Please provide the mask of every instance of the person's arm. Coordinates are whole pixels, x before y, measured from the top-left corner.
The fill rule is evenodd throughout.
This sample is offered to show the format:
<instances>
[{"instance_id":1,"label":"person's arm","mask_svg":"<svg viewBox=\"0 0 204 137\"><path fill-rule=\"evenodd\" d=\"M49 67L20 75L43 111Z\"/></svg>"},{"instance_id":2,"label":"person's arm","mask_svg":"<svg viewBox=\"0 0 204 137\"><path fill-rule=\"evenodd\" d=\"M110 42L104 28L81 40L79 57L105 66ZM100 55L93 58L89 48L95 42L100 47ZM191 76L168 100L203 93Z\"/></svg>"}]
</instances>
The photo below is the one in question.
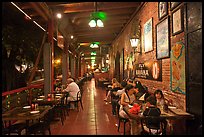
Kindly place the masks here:
<instances>
[{"instance_id":1,"label":"person's arm","mask_svg":"<svg viewBox=\"0 0 204 137\"><path fill-rule=\"evenodd\" d=\"M120 100L121 105L126 106L130 103L126 102L125 101L125 94L127 93L123 93L121 97L121 102Z\"/></svg>"}]
</instances>

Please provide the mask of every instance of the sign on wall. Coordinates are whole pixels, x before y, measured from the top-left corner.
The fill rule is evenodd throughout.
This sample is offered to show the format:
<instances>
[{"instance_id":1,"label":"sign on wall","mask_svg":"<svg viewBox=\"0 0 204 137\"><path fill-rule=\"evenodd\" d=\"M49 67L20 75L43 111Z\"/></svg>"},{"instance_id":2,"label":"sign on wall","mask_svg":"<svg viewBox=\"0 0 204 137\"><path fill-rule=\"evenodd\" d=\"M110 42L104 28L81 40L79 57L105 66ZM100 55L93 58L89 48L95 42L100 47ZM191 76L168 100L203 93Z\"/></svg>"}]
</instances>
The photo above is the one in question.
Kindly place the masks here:
<instances>
[{"instance_id":1,"label":"sign on wall","mask_svg":"<svg viewBox=\"0 0 204 137\"><path fill-rule=\"evenodd\" d=\"M156 60L158 61L147 61L143 63L136 64L135 70L135 74L136 78L140 78L147 79L151 80L162 81L162 64L161 60Z\"/></svg>"}]
</instances>

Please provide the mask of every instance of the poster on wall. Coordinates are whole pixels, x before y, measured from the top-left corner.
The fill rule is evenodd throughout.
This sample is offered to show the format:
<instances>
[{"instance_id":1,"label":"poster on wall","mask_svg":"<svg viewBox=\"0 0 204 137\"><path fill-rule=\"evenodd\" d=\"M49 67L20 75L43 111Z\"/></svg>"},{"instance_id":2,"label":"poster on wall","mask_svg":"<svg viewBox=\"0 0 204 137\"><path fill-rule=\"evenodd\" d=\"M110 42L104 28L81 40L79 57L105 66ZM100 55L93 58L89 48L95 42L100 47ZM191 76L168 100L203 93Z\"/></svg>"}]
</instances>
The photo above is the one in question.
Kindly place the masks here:
<instances>
[{"instance_id":1,"label":"poster on wall","mask_svg":"<svg viewBox=\"0 0 204 137\"><path fill-rule=\"evenodd\" d=\"M144 25L144 51L147 52L154 50L153 49L153 43L152 38L153 40L152 24L152 18L148 20Z\"/></svg>"},{"instance_id":2,"label":"poster on wall","mask_svg":"<svg viewBox=\"0 0 204 137\"><path fill-rule=\"evenodd\" d=\"M170 62L170 83L171 91L180 93L185 94L186 89L184 88L186 87L185 82L186 84L185 77L185 47L183 43L181 42L177 42L176 44L172 46Z\"/></svg>"},{"instance_id":3,"label":"poster on wall","mask_svg":"<svg viewBox=\"0 0 204 137\"><path fill-rule=\"evenodd\" d=\"M156 60L158 61L147 61L143 63L136 64L135 70L135 74L136 78L140 78L147 79L151 80L162 81L162 61L160 60Z\"/></svg>"}]
</instances>

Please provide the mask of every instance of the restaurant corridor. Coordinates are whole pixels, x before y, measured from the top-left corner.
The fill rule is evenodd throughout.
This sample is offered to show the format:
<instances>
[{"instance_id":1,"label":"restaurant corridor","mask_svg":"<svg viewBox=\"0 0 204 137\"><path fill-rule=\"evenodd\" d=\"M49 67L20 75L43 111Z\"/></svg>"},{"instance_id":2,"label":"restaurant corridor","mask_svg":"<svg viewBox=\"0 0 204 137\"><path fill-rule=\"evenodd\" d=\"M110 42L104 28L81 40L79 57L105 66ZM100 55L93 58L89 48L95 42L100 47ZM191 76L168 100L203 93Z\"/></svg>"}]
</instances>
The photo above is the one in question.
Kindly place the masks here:
<instances>
[{"instance_id":1,"label":"restaurant corridor","mask_svg":"<svg viewBox=\"0 0 204 137\"><path fill-rule=\"evenodd\" d=\"M83 111L80 106L80 108L79 112L76 110L70 110L69 112L69 116L66 116L66 119L63 126L60 121L51 124L51 131L52 135L122 135L123 133L123 124L121 124L120 131L119 133L117 130L117 126L115 125L119 122L117 116L113 116L111 110L111 104L104 102L105 93L106 93L105 89L100 87L95 86L95 80L93 79L90 81L86 81L83 87L84 93L83 91L83 96L82 100L83 104ZM130 128L125 128L128 130L126 130L128 133L129 129Z\"/></svg>"}]
</instances>

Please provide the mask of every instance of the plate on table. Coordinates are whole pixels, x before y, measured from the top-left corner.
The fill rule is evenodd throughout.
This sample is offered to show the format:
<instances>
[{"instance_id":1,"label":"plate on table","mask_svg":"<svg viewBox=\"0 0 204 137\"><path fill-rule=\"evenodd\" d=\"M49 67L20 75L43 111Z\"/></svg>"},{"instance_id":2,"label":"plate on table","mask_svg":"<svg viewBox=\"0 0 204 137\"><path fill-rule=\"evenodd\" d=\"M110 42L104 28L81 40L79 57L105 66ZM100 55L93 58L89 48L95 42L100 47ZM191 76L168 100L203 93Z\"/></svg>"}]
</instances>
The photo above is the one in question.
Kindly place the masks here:
<instances>
[{"instance_id":1,"label":"plate on table","mask_svg":"<svg viewBox=\"0 0 204 137\"><path fill-rule=\"evenodd\" d=\"M31 108L31 106L25 106L22 108Z\"/></svg>"},{"instance_id":2,"label":"plate on table","mask_svg":"<svg viewBox=\"0 0 204 137\"><path fill-rule=\"evenodd\" d=\"M36 100L41 101L44 100L40 98Z\"/></svg>"},{"instance_id":3,"label":"plate on table","mask_svg":"<svg viewBox=\"0 0 204 137\"><path fill-rule=\"evenodd\" d=\"M39 113L41 111L32 111L29 113L34 114Z\"/></svg>"},{"instance_id":4,"label":"plate on table","mask_svg":"<svg viewBox=\"0 0 204 137\"><path fill-rule=\"evenodd\" d=\"M61 96L61 94L56 94L56 96Z\"/></svg>"},{"instance_id":5,"label":"plate on table","mask_svg":"<svg viewBox=\"0 0 204 137\"><path fill-rule=\"evenodd\" d=\"M39 96L40 98L44 98L46 96Z\"/></svg>"},{"instance_id":6,"label":"plate on table","mask_svg":"<svg viewBox=\"0 0 204 137\"><path fill-rule=\"evenodd\" d=\"M176 107L174 106L168 106L168 108L172 109L176 109Z\"/></svg>"}]
</instances>

